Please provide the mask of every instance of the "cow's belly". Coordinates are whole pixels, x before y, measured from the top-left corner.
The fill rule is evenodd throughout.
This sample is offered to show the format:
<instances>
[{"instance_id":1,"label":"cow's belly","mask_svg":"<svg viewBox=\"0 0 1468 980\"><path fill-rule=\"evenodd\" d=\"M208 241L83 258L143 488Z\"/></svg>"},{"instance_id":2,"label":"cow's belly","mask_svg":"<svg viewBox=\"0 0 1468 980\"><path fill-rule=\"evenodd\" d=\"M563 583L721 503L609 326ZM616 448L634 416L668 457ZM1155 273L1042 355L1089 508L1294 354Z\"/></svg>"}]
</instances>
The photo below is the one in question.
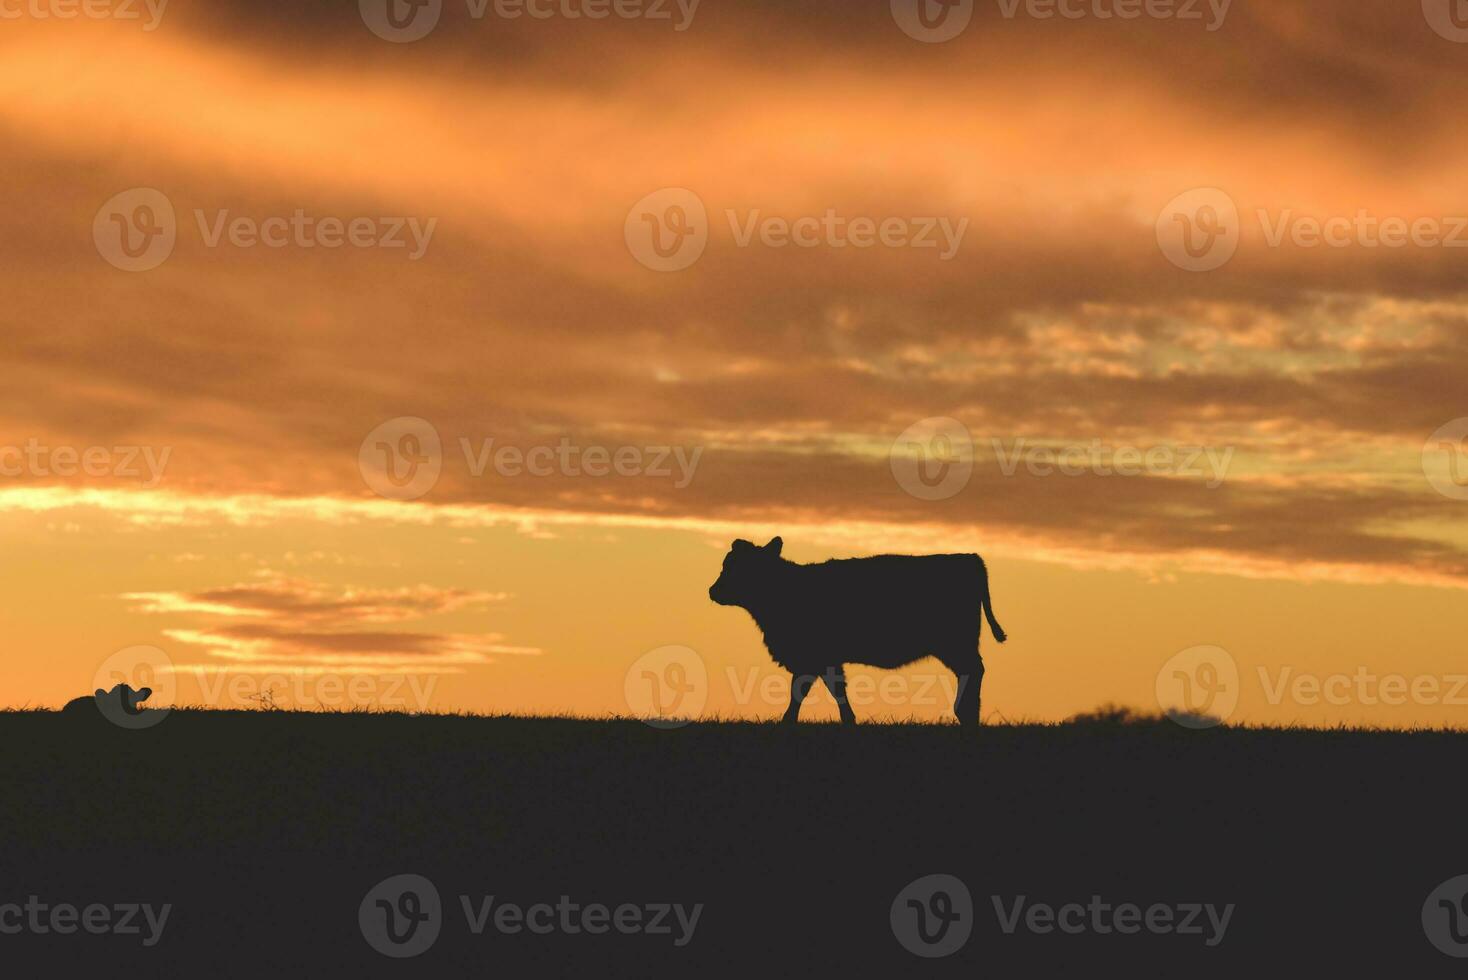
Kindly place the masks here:
<instances>
[{"instance_id":1,"label":"cow's belly","mask_svg":"<svg viewBox=\"0 0 1468 980\"><path fill-rule=\"evenodd\" d=\"M826 661L892 668L900 667L929 656L941 656L975 650L979 640L980 614L976 608L961 612L951 610L937 611L927 607L899 620L857 616L846 626L823 638L824 649L816 654L816 658L825 657Z\"/></svg>"}]
</instances>

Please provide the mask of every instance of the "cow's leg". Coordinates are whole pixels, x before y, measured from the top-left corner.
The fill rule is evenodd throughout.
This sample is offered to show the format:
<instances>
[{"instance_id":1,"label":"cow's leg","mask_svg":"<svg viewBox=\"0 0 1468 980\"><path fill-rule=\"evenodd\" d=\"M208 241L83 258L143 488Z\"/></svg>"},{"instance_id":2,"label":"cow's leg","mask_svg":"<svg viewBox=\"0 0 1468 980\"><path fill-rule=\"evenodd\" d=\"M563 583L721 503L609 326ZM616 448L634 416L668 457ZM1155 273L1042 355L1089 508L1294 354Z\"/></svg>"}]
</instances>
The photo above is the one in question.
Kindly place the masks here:
<instances>
[{"instance_id":1,"label":"cow's leg","mask_svg":"<svg viewBox=\"0 0 1468 980\"><path fill-rule=\"evenodd\" d=\"M791 724L797 721L800 708L803 701L816 681L815 677L811 675L792 674L790 701L782 720L784 723Z\"/></svg>"},{"instance_id":2,"label":"cow's leg","mask_svg":"<svg viewBox=\"0 0 1468 980\"><path fill-rule=\"evenodd\" d=\"M954 671L957 681L957 695L954 706L955 714L960 724L967 726L981 724L981 689L984 673L983 662L976 649L964 654L941 658Z\"/></svg>"},{"instance_id":3,"label":"cow's leg","mask_svg":"<svg viewBox=\"0 0 1468 980\"><path fill-rule=\"evenodd\" d=\"M857 721L846 695L846 679L843 665L837 665L826 670L822 675L823 681L837 703L840 713L842 723L848 725L854 725Z\"/></svg>"}]
</instances>

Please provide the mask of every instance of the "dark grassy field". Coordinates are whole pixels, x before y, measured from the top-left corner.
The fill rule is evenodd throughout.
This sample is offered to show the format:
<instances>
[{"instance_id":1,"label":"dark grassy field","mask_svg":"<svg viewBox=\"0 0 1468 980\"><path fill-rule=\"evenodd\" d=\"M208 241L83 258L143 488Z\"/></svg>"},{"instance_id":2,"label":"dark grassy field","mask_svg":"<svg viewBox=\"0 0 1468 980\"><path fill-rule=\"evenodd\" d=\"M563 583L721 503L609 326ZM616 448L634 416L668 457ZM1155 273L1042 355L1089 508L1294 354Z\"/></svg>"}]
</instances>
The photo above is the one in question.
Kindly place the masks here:
<instances>
[{"instance_id":1,"label":"dark grassy field","mask_svg":"<svg viewBox=\"0 0 1468 980\"><path fill-rule=\"evenodd\" d=\"M359 714L175 711L155 727L135 732L47 712L0 713L4 798L0 810L0 902L171 903L170 921L154 947L124 935L0 935L0 962L102 965L114 976L170 975L185 967L227 975L450 975L532 971L554 976L1047 976L1074 970L1161 968L1171 975L1297 974L1451 976L1468 965L1437 952L1423 935L1422 903L1441 881L1468 872L1463 776L1468 737L1458 734L1181 728L1165 721L1086 720L1058 726L864 726L707 724L660 731L638 722ZM670 935L471 933L458 896L518 903L703 904L694 935L680 948ZM992 899L1004 902L1206 903L1236 905L1223 940L1210 948L1202 935L1003 932ZM433 947L414 960L392 961L371 949L357 926L358 904L377 881L403 872L426 875L444 898L443 930ZM973 894L973 936L947 959L918 959L897 942L888 915L900 889L934 872L958 876Z\"/></svg>"}]
</instances>

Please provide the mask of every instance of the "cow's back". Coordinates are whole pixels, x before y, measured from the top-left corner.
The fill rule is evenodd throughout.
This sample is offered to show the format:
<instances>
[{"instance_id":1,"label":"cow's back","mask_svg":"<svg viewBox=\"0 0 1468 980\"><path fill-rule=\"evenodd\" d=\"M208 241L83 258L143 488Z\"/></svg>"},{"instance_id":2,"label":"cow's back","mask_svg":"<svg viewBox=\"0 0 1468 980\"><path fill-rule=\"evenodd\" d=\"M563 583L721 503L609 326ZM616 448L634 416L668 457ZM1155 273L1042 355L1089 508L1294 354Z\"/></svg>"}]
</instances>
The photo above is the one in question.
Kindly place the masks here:
<instances>
[{"instance_id":1,"label":"cow's back","mask_svg":"<svg viewBox=\"0 0 1468 980\"><path fill-rule=\"evenodd\" d=\"M802 566L791 599L812 635L807 639L824 647L812 656L890 668L967 643L971 649L978 639L985 569L979 556L971 554L923 556L885 555Z\"/></svg>"}]
</instances>

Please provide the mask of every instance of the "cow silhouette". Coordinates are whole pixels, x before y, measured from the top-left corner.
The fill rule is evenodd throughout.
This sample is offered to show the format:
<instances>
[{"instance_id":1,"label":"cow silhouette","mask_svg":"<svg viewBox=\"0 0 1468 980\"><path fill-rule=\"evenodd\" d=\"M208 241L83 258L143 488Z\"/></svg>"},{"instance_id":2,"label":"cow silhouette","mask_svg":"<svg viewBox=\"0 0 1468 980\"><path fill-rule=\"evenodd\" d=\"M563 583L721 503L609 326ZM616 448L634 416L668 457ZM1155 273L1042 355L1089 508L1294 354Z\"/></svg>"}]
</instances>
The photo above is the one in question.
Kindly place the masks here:
<instances>
[{"instance_id":1,"label":"cow silhouette","mask_svg":"<svg viewBox=\"0 0 1468 980\"><path fill-rule=\"evenodd\" d=\"M136 690L125 684L117 684L110 691L100 688L96 689L93 695L72 699L63 706L62 712L69 715L88 715L92 712L100 711L102 716L111 718L140 715L147 711L141 704L151 696L152 690L146 687Z\"/></svg>"},{"instance_id":2,"label":"cow silhouette","mask_svg":"<svg viewBox=\"0 0 1468 980\"><path fill-rule=\"evenodd\" d=\"M708 596L717 604L745 608L762 631L772 659L792 674L790 700L783 721L795 723L803 700L818 677L824 682L839 706L842 723L855 724L855 717L846 695L845 663L895 669L932 655L954 672L959 685L954 711L961 724L978 725L981 719L980 693L985 668L979 650L983 614L998 642L1008 639L992 612L986 565L977 554L917 556L887 555L803 565L781 558L782 539L777 536L762 548L742 539L734 541Z\"/></svg>"}]
</instances>

